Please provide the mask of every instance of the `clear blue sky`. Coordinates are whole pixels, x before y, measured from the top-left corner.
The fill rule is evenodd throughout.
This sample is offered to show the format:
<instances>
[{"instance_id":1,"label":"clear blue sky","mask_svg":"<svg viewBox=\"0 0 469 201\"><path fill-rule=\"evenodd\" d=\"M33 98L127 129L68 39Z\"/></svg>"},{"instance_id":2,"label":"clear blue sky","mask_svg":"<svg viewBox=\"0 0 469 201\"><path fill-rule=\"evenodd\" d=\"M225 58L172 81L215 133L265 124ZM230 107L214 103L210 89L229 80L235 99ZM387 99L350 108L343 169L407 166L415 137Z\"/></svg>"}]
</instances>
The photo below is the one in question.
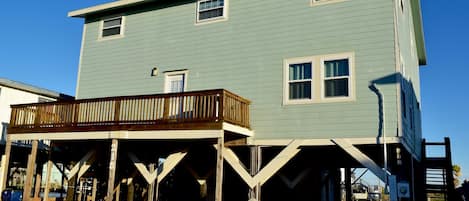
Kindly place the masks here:
<instances>
[{"instance_id":1,"label":"clear blue sky","mask_svg":"<svg viewBox=\"0 0 469 201\"><path fill-rule=\"evenodd\" d=\"M75 1L53 0L46 1L1 1L0 6L0 76L65 93L73 95L75 91L75 87L81 39L83 19L67 18L67 12L73 10L109 1L111 0L79 0ZM445 3L429 0L422 0L424 28L425 32L428 62L427 66L421 68L423 124L424 137L432 141L442 141L444 136L450 136L452 140L454 163L462 165L464 177L469 178L469 91L466 75L469 75L469 20L469 0L457 0Z\"/></svg>"}]
</instances>

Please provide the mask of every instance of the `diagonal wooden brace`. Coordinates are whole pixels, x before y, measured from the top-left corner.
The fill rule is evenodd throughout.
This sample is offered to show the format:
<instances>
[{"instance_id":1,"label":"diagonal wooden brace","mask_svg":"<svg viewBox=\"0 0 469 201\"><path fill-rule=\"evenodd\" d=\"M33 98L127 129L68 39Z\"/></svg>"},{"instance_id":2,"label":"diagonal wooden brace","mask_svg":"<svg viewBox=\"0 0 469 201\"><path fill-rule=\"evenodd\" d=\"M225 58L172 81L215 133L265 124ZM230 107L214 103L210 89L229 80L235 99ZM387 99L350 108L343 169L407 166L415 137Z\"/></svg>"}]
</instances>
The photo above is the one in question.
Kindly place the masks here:
<instances>
[{"instance_id":1,"label":"diagonal wooden brace","mask_svg":"<svg viewBox=\"0 0 469 201\"><path fill-rule=\"evenodd\" d=\"M345 139L332 139L331 141L337 145L341 148L360 163L362 165L367 168L383 181L386 181L387 174L385 170L384 170L379 166L370 158L367 156L357 148L349 141Z\"/></svg>"},{"instance_id":2,"label":"diagonal wooden brace","mask_svg":"<svg viewBox=\"0 0 469 201\"><path fill-rule=\"evenodd\" d=\"M228 163L238 174L243 180L250 188L254 188L257 184L263 185L267 181L295 156L299 153L301 149L300 147L303 141L301 140L292 140L282 151L263 168L253 177L250 174L242 163L236 155L230 148L224 147L223 150L223 154L224 158Z\"/></svg>"},{"instance_id":3,"label":"diagonal wooden brace","mask_svg":"<svg viewBox=\"0 0 469 201\"><path fill-rule=\"evenodd\" d=\"M162 180L170 173L170 171L174 169L187 154L187 151L183 151L181 152L173 153L168 156L162 166L161 172L158 175L158 171L156 171L150 172L147 168L144 163L139 160L136 156L136 155L131 152L128 153L129 158L137 169L147 182L149 184L151 184L155 182L155 180L161 181Z\"/></svg>"},{"instance_id":4,"label":"diagonal wooden brace","mask_svg":"<svg viewBox=\"0 0 469 201\"><path fill-rule=\"evenodd\" d=\"M92 164L95 160L95 155L96 151L95 150L91 150L73 167L67 175L66 174L67 179L74 177L77 173L79 178L90 168Z\"/></svg>"}]
</instances>

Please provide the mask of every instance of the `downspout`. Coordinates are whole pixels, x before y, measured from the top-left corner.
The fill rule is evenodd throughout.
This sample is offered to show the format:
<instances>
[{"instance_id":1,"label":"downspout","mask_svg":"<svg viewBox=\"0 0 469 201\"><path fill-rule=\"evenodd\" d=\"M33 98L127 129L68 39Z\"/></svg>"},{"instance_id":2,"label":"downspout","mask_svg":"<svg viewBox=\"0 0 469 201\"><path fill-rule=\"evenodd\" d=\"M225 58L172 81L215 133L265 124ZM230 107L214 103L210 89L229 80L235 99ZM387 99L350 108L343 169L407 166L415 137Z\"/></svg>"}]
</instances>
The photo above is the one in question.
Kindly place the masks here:
<instances>
[{"instance_id":1,"label":"downspout","mask_svg":"<svg viewBox=\"0 0 469 201\"><path fill-rule=\"evenodd\" d=\"M384 182L386 187L388 184L388 176L387 178L388 173L387 144L386 140L385 123L385 115L384 102L384 98L378 87L377 87L375 83L370 83L369 88L378 96L379 116L379 127L378 134L379 132L378 142L380 136L382 139L383 145L384 163L384 167L386 174L385 180Z\"/></svg>"}]
</instances>

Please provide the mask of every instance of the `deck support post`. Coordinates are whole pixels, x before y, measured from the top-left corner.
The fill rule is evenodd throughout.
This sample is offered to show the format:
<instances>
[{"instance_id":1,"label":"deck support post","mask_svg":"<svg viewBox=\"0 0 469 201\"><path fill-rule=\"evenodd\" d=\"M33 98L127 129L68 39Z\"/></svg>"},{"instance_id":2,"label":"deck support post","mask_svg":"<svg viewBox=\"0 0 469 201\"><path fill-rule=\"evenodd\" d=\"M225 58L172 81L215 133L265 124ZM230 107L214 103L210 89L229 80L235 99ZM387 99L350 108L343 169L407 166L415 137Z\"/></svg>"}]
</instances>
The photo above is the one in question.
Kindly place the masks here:
<instances>
[{"instance_id":1,"label":"deck support post","mask_svg":"<svg viewBox=\"0 0 469 201\"><path fill-rule=\"evenodd\" d=\"M49 153L49 159L47 163L46 178L45 182L44 197L44 201L48 201L50 189L50 182L51 174L53 163L51 159L52 146L51 149Z\"/></svg>"},{"instance_id":2,"label":"deck support post","mask_svg":"<svg viewBox=\"0 0 469 201\"><path fill-rule=\"evenodd\" d=\"M154 200L155 194L155 186L157 177L155 177L155 180L154 180L150 183L148 185L147 195L148 201L156 201ZM152 174L157 171L156 164L153 163L149 165L149 172Z\"/></svg>"},{"instance_id":3,"label":"deck support post","mask_svg":"<svg viewBox=\"0 0 469 201\"><path fill-rule=\"evenodd\" d=\"M31 152L28 157L27 170L26 178L24 187L23 196L23 200L25 201L29 201L30 199L32 188L32 182L34 174L34 171L36 163L37 152L38 144L38 140L34 140L33 139L32 144Z\"/></svg>"},{"instance_id":4,"label":"deck support post","mask_svg":"<svg viewBox=\"0 0 469 201\"><path fill-rule=\"evenodd\" d=\"M259 171L261 166L262 159L261 148L260 146L259 146L254 146L250 147L250 173L253 178ZM258 184L257 185L249 190L249 195L248 200L251 201L260 201L261 190L261 186L262 185Z\"/></svg>"},{"instance_id":5,"label":"deck support post","mask_svg":"<svg viewBox=\"0 0 469 201\"><path fill-rule=\"evenodd\" d=\"M223 176L223 161L224 163L223 157L224 139L223 137L219 137L217 140L217 145L216 143L217 148L216 165L216 177L215 196L215 201L222 201L222 196Z\"/></svg>"},{"instance_id":6,"label":"deck support post","mask_svg":"<svg viewBox=\"0 0 469 201\"><path fill-rule=\"evenodd\" d=\"M93 178L93 183L92 190L91 201L96 201L97 187L97 178Z\"/></svg>"},{"instance_id":7,"label":"deck support post","mask_svg":"<svg viewBox=\"0 0 469 201\"><path fill-rule=\"evenodd\" d=\"M1 158L1 169L0 186L0 192L4 192L2 191L5 190L7 182L9 177L8 173L9 171L9 167L11 148L11 140L9 139L6 140L5 149L5 153Z\"/></svg>"},{"instance_id":8,"label":"deck support post","mask_svg":"<svg viewBox=\"0 0 469 201\"><path fill-rule=\"evenodd\" d=\"M351 168L347 168L349 167L345 168L345 179L344 177L345 185L345 201L352 201L352 191L351 172Z\"/></svg>"},{"instance_id":9,"label":"deck support post","mask_svg":"<svg viewBox=\"0 0 469 201\"><path fill-rule=\"evenodd\" d=\"M53 164L54 165L52 161L52 154L54 146L53 142L51 142L50 145L49 149L46 173L45 187L44 192L44 201L48 201L49 197L50 187L50 181L52 169Z\"/></svg>"},{"instance_id":10,"label":"deck support post","mask_svg":"<svg viewBox=\"0 0 469 201\"><path fill-rule=\"evenodd\" d=\"M38 172L42 172L42 170L38 170L36 173L35 185L34 192L34 197L33 195L34 200L40 200L39 194L40 192L41 187L42 175Z\"/></svg>"},{"instance_id":11,"label":"deck support post","mask_svg":"<svg viewBox=\"0 0 469 201\"><path fill-rule=\"evenodd\" d=\"M111 147L110 152L109 172L108 183L107 181L108 186L107 191L106 201L111 201L113 200L114 188L115 178L116 172L116 168L118 149L118 139L112 139Z\"/></svg>"}]
</instances>

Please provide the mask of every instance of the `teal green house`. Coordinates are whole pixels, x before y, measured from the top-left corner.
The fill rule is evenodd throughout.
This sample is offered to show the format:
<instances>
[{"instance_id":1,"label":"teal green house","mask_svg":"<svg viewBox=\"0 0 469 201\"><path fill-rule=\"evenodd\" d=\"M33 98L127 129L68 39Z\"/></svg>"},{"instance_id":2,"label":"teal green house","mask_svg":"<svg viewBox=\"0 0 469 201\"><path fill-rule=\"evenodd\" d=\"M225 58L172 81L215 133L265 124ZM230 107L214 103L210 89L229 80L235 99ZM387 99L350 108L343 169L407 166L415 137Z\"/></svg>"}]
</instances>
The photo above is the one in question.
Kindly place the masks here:
<instances>
[{"instance_id":1,"label":"teal green house","mask_svg":"<svg viewBox=\"0 0 469 201\"><path fill-rule=\"evenodd\" d=\"M421 200L423 195L418 170L422 155L421 106L419 68L427 63L419 0L276 0L262 1L216 0L121 0L69 12L68 16L84 19L82 44L78 69L76 101L13 106L16 116L12 116L11 139L52 140L59 150L70 150L70 158L51 159L64 164L82 161L76 168L83 173L70 176L69 185L79 185L80 178L94 179L101 185L93 191L94 199L119 200L311 200L332 201L351 198L350 169L365 167L390 186L392 199ZM406 196L395 192L396 183L405 185L410 193ZM66 200L77 199L72 191ZM143 186L144 192L136 193Z\"/></svg>"}]
</instances>

